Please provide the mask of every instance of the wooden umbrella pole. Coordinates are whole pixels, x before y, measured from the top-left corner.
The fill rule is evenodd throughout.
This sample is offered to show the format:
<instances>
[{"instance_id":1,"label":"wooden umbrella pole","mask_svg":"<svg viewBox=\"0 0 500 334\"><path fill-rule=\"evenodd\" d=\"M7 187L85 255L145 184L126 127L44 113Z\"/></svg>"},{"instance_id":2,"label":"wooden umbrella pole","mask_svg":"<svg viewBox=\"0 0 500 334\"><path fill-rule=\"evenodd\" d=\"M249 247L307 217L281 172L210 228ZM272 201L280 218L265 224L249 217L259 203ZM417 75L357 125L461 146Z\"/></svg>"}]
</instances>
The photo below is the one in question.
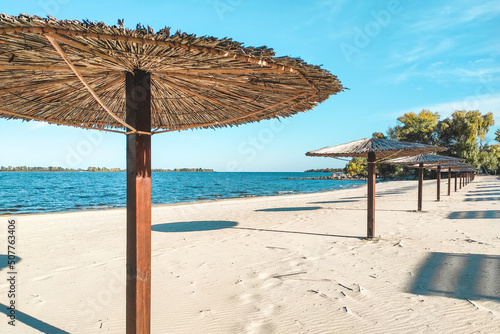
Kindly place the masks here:
<instances>
[{"instance_id":1,"label":"wooden umbrella pole","mask_svg":"<svg viewBox=\"0 0 500 334\"><path fill-rule=\"evenodd\" d=\"M463 177L463 172L460 172L459 189L462 189Z\"/></svg>"},{"instance_id":2,"label":"wooden umbrella pole","mask_svg":"<svg viewBox=\"0 0 500 334\"><path fill-rule=\"evenodd\" d=\"M452 195L451 194L451 168L449 168L448 171L448 196Z\"/></svg>"},{"instance_id":3,"label":"wooden umbrella pole","mask_svg":"<svg viewBox=\"0 0 500 334\"><path fill-rule=\"evenodd\" d=\"M126 333L150 333L151 295L151 135L142 133L132 133L127 135L127 270L126 293ZM135 70L134 73L126 73L126 122L140 131L151 132L151 109L150 74L141 70Z\"/></svg>"},{"instance_id":4,"label":"wooden umbrella pole","mask_svg":"<svg viewBox=\"0 0 500 334\"><path fill-rule=\"evenodd\" d=\"M418 211L422 211L422 201L423 183L423 163L420 163L418 169Z\"/></svg>"},{"instance_id":5,"label":"wooden umbrella pole","mask_svg":"<svg viewBox=\"0 0 500 334\"><path fill-rule=\"evenodd\" d=\"M440 201L440 193L441 177L441 167L440 164L437 168L437 201Z\"/></svg>"},{"instance_id":6,"label":"wooden umbrella pole","mask_svg":"<svg viewBox=\"0 0 500 334\"><path fill-rule=\"evenodd\" d=\"M375 152L369 152L367 161L368 177L367 181L368 185L367 211L367 238L373 238L375 231L375 192L376 174L375 170L376 164L375 165L376 157Z\"/></svg>"},{"instance_id":7,"label":"wooden umbrella pole","mask_svg":"<svg viewBox=\"0 0 500 334\"><path fill-rule=\"evenodd\" d=\"M455 182L454 183L454 189L456 193L457 191L457 172L455 172L454 175Z\"/></svg>"}]
</instances>

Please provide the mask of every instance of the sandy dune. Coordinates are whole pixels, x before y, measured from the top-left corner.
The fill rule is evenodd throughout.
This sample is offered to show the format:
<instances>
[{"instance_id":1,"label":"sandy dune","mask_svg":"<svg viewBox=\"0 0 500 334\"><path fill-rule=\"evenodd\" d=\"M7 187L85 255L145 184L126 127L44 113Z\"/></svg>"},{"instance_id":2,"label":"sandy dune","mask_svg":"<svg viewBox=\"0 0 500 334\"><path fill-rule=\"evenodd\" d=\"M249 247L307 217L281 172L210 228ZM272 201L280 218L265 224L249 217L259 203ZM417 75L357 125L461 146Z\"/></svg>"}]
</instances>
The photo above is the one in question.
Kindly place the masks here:
<instances>
[{"instance_id":1,"label":"sandy dune","mask_svg":"<svg viewBox=\"0 0 500 334\"><path fill-rule=\"evenodd\" d=\"M423 212L417 212L417 181L382 182L377 184L375 240L363 240L366 233L366 187L324 193L226 200L154 207L152 241L152 333L500 333L500 181L494 177L476 177L475 181L447 197L446 179L442 181L441 202L436 202L436 180L425 181ZM125 209L103 211L17 216L19 253L17 299L18 315L15 328L7 324L7 315L0 322L0 333L124 333L125 315ZM0 297L1 311L6 314L8 284L6 280L8 267L1 269ZM1 254L6 255L6 231L0 240ZM3 215L0 219L5 232L8 217Z\"/></svg>"}]
</instances>

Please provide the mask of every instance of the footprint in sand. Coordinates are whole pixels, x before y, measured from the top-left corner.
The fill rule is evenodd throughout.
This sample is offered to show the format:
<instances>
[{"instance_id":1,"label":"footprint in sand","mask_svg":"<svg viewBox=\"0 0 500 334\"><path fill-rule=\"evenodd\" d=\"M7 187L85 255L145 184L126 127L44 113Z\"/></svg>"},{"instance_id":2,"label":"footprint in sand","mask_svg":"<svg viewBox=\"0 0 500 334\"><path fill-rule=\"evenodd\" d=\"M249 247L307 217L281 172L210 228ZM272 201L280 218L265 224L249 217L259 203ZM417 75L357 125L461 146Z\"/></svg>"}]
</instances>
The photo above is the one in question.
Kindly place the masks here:
<instances>
[{"instance_id":1,"label":"footprint in sand","mask_svg":"<svg viewBox=\"0 0 500 334\"><path fill-rule=\"evenodd\" d=\"M40 295L36 294L31 294L27 302L28 305L35 304L41 304L45 303L45 301Z\"/></svg>"},{"instance_id":2,"label":"footprint in sand","mask_svg":"<svg viewBox=\"0 0 500 334\"><path fill-rule=\"evenodd\" d=\"M266 333L275 333L275 327L272 322L277 311L277 306L268 301L268 292L275 286L282 284L281 280L275 279L273 275L267 272L252 272L237 282L245 285L245 293L240 295L239 298L248 310L244 319L242 319L242 324L245 329L245 333L263 334Z\"/></svg>"},{"instance_id":3,"label":"footprint in sand","mask_svg":"<svg viewBox=\"0 0 500 334\"><path fill-rule=\"evenodd\" d=\"M52 275L43 275L45 276L40 276L32 279L32 281L41 281L45 280L50 279L54 276Z\"/></svg>"}]
</instances>

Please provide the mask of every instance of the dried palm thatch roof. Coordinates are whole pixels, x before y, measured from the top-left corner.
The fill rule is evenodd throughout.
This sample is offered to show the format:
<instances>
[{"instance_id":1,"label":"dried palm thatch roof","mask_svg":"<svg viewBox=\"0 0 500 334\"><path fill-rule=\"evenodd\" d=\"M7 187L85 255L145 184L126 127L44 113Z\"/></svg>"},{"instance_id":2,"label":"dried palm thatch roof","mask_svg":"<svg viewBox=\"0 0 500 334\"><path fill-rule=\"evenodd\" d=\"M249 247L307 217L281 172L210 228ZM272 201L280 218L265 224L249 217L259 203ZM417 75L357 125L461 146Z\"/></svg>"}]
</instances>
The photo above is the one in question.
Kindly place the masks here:
<instances>
[{"instance_id":1,"label":"dried palm thatch roof","mask_svg":"<svg viewBox=\"0 0 500 334\"><path fill-rule=\"evenodd\" d=\"M342 91L343 87L337 77L317 66L309 65L299 59L287 57L276 57L272 49L265 47L246 47L228 38L200 37L179 32L172 35L167 27L155 33L151 28L139 26L134 30L124 28L121 21L118 26L109 26L101 22L59 20L26 15L12 16L0 14L0 117L44 121L59 124L100 129L134 129L125 123L125 73L138 69L151 73L152 117L152 131L163 132L194 128L216 128L236 125L265 119L290 116L310 109L330 96Z\"/></svg>"},{"instance_id":2,"label":"dried palm thatch roof","mask_svg":"<svg viewBox=\"0 0 500 334\"><path fill-rule=\"evenodd\" d=\"M408 165L417 165L421 164L426 165L435 165L433 166L441 165L442 167L446 163L455 163L464 161L464 159L433 154L422 154L417 156L405 157L397 158L384 161L383 163L389 164Z\"/></svg>"},{"instance_id":3,"label":"dried palm thatch roof","mask_svg":"<svg viewBox=\"0 0 500 334\"><path fill-rule=\"evenodd\" d=\"M377 159L381 159L399 157L403 157L446 150L446 148L415 143L402 142L393 140L374 138L366 138L363 139L331 147L327 147L313 151L307 152L306 155L311 156L347 157L367 157L369 152L375 152Z\"/></svg>"}]
</instances>

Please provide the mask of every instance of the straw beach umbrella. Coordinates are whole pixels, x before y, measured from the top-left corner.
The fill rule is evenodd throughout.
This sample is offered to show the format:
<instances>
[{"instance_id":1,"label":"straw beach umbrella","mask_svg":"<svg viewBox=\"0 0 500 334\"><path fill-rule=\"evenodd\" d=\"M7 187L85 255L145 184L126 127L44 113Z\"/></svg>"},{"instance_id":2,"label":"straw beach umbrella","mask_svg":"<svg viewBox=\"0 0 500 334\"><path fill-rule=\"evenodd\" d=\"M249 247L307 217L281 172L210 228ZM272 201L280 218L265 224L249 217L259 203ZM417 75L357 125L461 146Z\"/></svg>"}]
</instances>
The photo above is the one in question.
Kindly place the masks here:
<instances>
[{"instance_id":1,"label":"straw beach umbrella","mask_svg":"<svg viewBox=\"0 0 500 334\"><path fill-rule=\"evenodd\" d=\"M402 157L416 155L446 150L445 148L415 143L402 142L391 140L376 138L367 138L331 147L327 147L306 153L307 156L342 157L360 157L367 158L368 170L368 175L367 226L367 238L374 238L375 204L375 183L376 179L375 170L375 164L380 162L385 159L398 157Z\"/></svg>"},{"instance_id":2,"label":"straw beach umbrella","mask_svg":"<svg viewBox=\"0 0 500 334\"><path fill-rule=\"evenodd\" d=\"M155 33L150 27L139 26L135 29L126 29L120 20L118 26L109 26L101 22L59 20L25 15L13 16L2 14L0 20L0 118L33 120L125 134L127 141L127 332L149 333L150 329L151 240L151 134L197 128L221 128L267 119L290 116L310 109L343 89L339 80L333 75L317 66L309 65L299 59L287 57L275 57L273 50L266 47L246 47L228 38L199 37L179 32L172 35L167 27Z\"/></svg>"},{"instance_id":3,"label":"straw beach umbrella","mask_svg":"<svg viewBox=\"0 0 500 334\"><path fill-rule=\"evenodd\" d=\"M384 162L384 163L391 164L404 165L411 166L415 165L418 170L418 211L422 211L423 180L423 170L424 166L436 166L437 170L437 201L441 200L440 199L440 193L441 171L441 165L448 163L453 163L462 162L464 159L446 156L431 154L424 154L410 157L406 157L391 159Z\"/></svg>"}]
</instances>

